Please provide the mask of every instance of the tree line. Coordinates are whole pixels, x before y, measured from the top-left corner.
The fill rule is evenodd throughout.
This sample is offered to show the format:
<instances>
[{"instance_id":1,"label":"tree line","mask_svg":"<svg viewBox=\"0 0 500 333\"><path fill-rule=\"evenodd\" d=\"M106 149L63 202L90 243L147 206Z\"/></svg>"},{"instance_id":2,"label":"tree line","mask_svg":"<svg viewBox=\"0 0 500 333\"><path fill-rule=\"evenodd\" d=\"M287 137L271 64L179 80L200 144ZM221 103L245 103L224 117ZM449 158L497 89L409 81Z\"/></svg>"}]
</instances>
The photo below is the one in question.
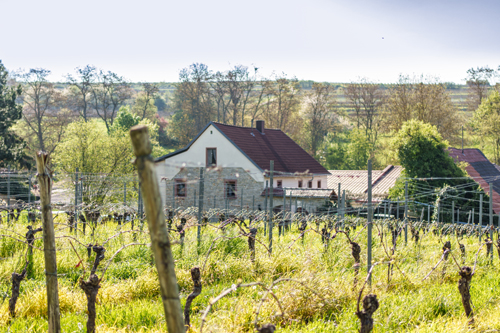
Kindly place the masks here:
<instances>
[{"instance_id":1,"label":"tree line","mask_svg":"<svg viewBox=\"0 0 500 333\"><path fill-rule=\"evenodd\" d=\"M195 63L181 70L173 92L162 96L159 83L141 83L139 89L120 75L89 65L77 68L73 73L67 74L63 85L48 81L50 70L38 68L10 74L0 62L0 129L3 141L0 147L0 166L13 165L29 167L29 157L36 150L55 151L58 146L67 147L76 132L93 130L112 135L116 132L115 119L127 119L128 123L147 121L157 131L158 153L184 146L210 121L239 126L251 126L255 120L265 120L267 127L281 129L329 169L365 169L367 158L373 158L376 167L383 167L389 163L397 163L397 157L391 149L391 140L407 121L416 119L435 126L442 137L450 144L459 144L462 125L468 133L466 144L483 148L496 163L500 163L500 131L495 117L500 117L498 102L498 85L493 85L492 80L499 76L499 71L484 67L472 68L466 73L467 94L466 98L467 114L460 113L452 100L449 85L431 77L400 75L397 82L389 85L377 83L364 77L342 85L316 82L300 82L297 78L275 73L268 77L260 75L258 67L234 66L225 71L212 71L205 64ZM69 124L82 124L96 121L103 125L80 129ZM170 112L162 117L157 112L167 107Z\"/></svg>"}]
</instances>

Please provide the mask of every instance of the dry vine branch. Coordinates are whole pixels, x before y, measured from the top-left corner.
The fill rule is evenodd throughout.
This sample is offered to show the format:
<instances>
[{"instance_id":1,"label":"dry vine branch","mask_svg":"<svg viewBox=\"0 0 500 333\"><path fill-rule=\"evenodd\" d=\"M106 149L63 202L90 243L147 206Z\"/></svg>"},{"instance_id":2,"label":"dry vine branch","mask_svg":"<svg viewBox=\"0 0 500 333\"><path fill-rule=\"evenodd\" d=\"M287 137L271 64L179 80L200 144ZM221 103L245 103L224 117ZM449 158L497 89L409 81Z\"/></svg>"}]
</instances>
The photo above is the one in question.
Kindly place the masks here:
<instances>
[{"instance_id":1,"label":"dry vine branch","mask_svg":"<svg viewBox=\"0 0 500 333\"><path fill-rule=\"evenodd\" d=\"M372 316L374 312L378 309L379 305L376 295L372 294L366 295L363 300L363 311L360 311L360 303L362 294L365 287L370 278L374 268L379 262L373 264L369 271L362 287L359 294L357 302L357 307L356 316L360 319L361 325L360 333L370 333L373 328L373 320Z\"/></svg>"},{"instance_id":2,"label":"dry vine branch","mask_svg":"<svg viewBox=\"0 0 500 333\"><path fill-rule=\"evenodd\" d=\"M14 272L13 272L11 277L12 285L12 292L11 297L9 300L9 312L11 317L14 318L15 316L15 309L18 297L19 297L20 291L20 285L26 276L27 269L28 265L28 261L27 260L24 268L21 274Z\"/></svg>"},{"instance_id":3,"label":"dry vine branch","mask_svg":"<svg viewBox=\"0 0 500 333\"><path fill-rule=\"evenodd\" d=\"M185 325L189 327L190 325L190 310L192 302L201 292L202 290L201 275L199 267L195 267L190 270L194 286L193 292L187 297L184 310L184 317Z\"/></svg>"}]
</instances>

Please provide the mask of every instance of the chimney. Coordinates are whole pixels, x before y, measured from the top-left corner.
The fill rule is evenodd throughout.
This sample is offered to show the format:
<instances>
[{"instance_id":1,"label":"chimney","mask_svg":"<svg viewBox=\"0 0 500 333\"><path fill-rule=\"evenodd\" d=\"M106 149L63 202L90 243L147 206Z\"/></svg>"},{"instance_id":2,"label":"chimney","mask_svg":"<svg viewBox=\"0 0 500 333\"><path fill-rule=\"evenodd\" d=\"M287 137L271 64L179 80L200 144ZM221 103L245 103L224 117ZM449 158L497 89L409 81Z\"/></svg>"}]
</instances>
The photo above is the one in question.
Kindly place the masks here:
<instances>
[{"instance_id":1,"label":"chimney","mask_svg":"<svg viewBox=\"0 0 500 333\"><path fill-rule=\"evenodd\" d=\"M256 129L262 134L264 134L264 126L265 122L262 120L257 120L256 123Z\"/></svg>"}]
</instances>

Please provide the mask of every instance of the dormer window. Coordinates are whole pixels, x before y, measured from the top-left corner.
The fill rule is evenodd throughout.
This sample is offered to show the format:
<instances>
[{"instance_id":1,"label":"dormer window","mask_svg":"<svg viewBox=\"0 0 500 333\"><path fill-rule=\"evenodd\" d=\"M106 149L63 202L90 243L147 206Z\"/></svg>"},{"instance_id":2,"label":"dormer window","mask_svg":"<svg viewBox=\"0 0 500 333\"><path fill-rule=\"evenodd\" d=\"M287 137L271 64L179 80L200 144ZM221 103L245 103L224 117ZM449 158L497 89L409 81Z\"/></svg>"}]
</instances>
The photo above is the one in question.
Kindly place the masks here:
<instances>
[{"instance_id":1,"label":"dormer window","mask_svg":"<svg viewBox=\"0 0 500 333\"><path fill-rule=\"evenodd\" d=\"M207 148L206 151L206 166L209 167L213 167L217 166L217 149L215 148Z\"/></svg>"}]
</instances>

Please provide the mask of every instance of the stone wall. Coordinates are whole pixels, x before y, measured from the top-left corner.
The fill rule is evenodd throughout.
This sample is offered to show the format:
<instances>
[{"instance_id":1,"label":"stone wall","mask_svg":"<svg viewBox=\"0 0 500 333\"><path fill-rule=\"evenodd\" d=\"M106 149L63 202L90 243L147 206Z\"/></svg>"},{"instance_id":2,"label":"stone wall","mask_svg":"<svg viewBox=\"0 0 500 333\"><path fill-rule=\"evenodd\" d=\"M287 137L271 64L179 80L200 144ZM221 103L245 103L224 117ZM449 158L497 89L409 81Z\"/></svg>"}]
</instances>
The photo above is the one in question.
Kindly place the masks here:
<instances>
[{"instance_id":1,"label":"stone wall","mask_svg":"<svg viewBox=\"0 0 500 333\"><path fill-rule=\"evenodd\" d=\"M204 210L216 208L225 210L226 200L224 191L225 181L236 181L236 198L227 199L227 203L230 210L235 209L240 209L243 203L243 209L250 210L264 209L265 205L265 197L261 195L265 186L265 182L258 182L253 178L242 168L228 168L204 169L204 198L203 202ZM196 167L184 167L171 179L161 181L167 186L162 188L165 192L165 200L164 204L166 208L173 208L198 206L200 180L200 168ZM292 209L296 212L296 201L299 207L304 206L308 212L314 212L325 203L325 199L321 198L298 198L292 197ZM186 197L174 197L174 186L177 180L182 179L186 184ZM283 207L283 197L274 197L273 202L274 207ZM290 199L286 198L286 210L290 211Z\"/></svg>"}]
</instances>

